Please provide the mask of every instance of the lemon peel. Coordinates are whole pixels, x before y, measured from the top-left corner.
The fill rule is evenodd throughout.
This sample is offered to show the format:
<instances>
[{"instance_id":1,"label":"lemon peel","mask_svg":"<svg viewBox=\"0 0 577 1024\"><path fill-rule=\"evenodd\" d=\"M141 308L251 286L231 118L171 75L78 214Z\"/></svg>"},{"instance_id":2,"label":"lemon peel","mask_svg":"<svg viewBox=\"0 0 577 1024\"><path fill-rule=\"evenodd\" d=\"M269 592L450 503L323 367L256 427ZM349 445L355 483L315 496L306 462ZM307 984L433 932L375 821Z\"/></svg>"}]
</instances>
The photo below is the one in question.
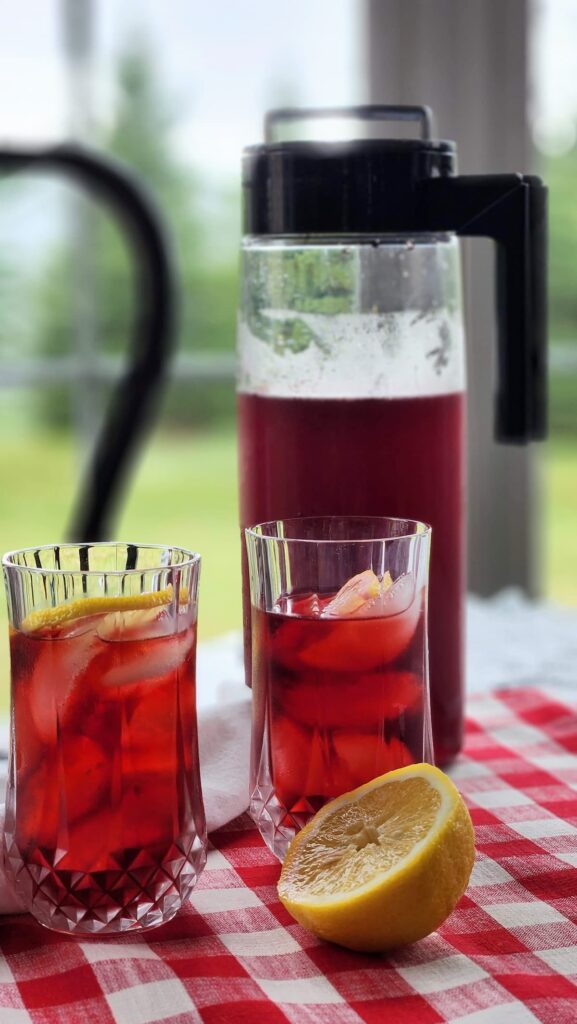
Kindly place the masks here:
<instances>
[{"instance_id":1,"label":"lemon peel","mask_svg":"<svg viewBox=\"0 0 577 1024\"><path fill-rule=\"evenodd\" d=\"M170 583L166 588L157 591L131 595L109 596L105 595L81 598L53 607L32 611L22 622L20 628L22 632L31 633L44 629L58 627L73 620L106 613L130 611L160 607L170 604L173 600L174 588ZM179 598L181 604L187 603L189 599L188 587L180 587Z\"/></svg>"}]
</instances>

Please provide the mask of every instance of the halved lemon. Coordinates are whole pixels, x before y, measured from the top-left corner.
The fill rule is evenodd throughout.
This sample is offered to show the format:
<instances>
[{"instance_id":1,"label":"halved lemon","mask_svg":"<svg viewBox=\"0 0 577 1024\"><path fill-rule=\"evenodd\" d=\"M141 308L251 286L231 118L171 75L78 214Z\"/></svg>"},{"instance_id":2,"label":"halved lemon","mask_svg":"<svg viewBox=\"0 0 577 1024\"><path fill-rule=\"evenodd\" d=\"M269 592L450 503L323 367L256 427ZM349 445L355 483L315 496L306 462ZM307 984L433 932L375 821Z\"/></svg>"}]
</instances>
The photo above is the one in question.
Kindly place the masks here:
<instances>
[{"instance_id":1,"label":"halved lemon","mask_svg":"<svg viewBox=\"0 0 577 1024\"><path fill-rule=\"evenodd\" d=\"M90 616L114 612L125 612L158 607L169 604L173 599L173 587L169 584L166 588L157 591L131 595L109 596L104 595L100 596L81 598L54 607L33 611L23 620L20 627L22 631L28 633L60 626L69 621ZM188 589L183 587L179 595L181 603L188 601Z\"/></svg>"},{"instance_id":2,"label":"halved lemon","mask_svg":"<svg viewBox=\"0 0 577 1024\"><path fill-rule=\"evenodd\" d=\"M465 803L451 780L438 769L426 764L414 764L391 772L337 798L322 808L290 843L277 888L282 903L298 922L320 937L357 951L384 952L412 942L430 934L447 918L466 889L474 861L474 831Z\"/></svg>"}]
</instances>

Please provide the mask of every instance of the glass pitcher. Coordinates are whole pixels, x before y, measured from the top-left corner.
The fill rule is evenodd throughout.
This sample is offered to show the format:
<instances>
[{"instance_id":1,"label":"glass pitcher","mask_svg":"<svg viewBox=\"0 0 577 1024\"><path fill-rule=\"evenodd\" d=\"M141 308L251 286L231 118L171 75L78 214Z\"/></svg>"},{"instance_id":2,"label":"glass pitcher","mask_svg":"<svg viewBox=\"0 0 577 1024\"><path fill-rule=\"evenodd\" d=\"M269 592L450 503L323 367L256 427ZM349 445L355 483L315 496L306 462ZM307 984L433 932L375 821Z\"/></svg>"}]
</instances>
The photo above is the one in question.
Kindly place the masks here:
<instances>
[{"instance_id":1,"label":"glass pitcher","mask_svg":"<svg viewBox=\"0 0 577 1024\"><path fill-rule=\"evenodd\" d=\"M497 396L497 433L501 440L522 442L544 435L545 189L538 179L512 175L457 177L453 142L431 140L428 108L371 107L326 111L281 110L267 115L267 144L246 149L244 158L245 236L242 251L242 287L238 339L238 393L241 528L263 521L306 515L398 516L423 520L433 527L429 605L430 680L435 757L440 764L449 762L460 749L463 728L466 444L465 362L458 235L488 235L498 242L499 389ZM353 117L359 120L418 120L422 129L420 140L363 138L345 143L273 141L278 125L314 117ZM250 644L250 608L245 555L244 574L245 650Z\"/></svg>"}]
</instances>

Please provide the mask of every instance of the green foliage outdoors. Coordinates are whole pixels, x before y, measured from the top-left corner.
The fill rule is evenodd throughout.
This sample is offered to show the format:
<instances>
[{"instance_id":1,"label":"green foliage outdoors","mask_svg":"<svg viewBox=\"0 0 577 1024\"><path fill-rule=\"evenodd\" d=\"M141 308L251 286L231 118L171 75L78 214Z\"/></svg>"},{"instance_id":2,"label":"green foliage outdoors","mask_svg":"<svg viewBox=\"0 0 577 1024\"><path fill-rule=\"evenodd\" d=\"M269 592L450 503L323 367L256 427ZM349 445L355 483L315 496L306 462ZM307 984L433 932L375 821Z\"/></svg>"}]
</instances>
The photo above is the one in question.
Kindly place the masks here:
<instances>
[{"instance_id":1,"label":"green foliage outdoors","mask_svg":"<svg viewBox=\"0 0 577 1024\"><path fill-rule=\"evenodd\" d=\"M543 169L543 175L549 187L549 214L550 220L549 273L550 339L562 351L570 349L577 352L577 292L576 277L577 255L577 145L570 152L558 157L549 159ZM551 436L577 439L577 371L553 370L550 376L549 412ZM577 482L574 497L574 510L577 506Z\"/></svg>"},{"instance_id":2,"label":"green foliage outdoors","mask_svg":"<svg viewBox=\"0 0 577 1024\"><path fill-rule=\"evenodd\" d=\"M174 248L180 283L180 326L178 344L181 351L216 351L233 349L237 298L238 196L223 189L218 195L219 218L211 236L199 211L203 192L194 172L175 156L172 134L178 120L176 108L163 94L151 52L145 43L136 41L123 51L118 61L116 85L118 100L112 125L95 140L95 144L136 172L161 207ZM129 256L122 236L109 216L87 202L83 216L94 242L92 282L95 298L93 317L97 351L119 353L126 351L134 298L134 286ZM75 352L75 325L73 316L74 254L65 244L53 251L39 283L38 353L44 356ZM207 426L233 416L231 388L216 384L210 387L188 384L175 387L163 412L169 423ZM66 388L52 389L41 396L36 406L42 423L62 428L70 423L70 396ZM106 395L102 393L100 405L103 409ZM228 240L223 254L222 236Z\"/></svg>"},{"instance_id":3,"label":"green foliage outdoors","mask_svg":"<svg viewBox=\"0 0 577 1024\"><path fill-rule=\"evenodd\" d=\"M549 224L550 228L549 261L549 289L551 337L556 342L563 341L577 345L577 295L576 276L577 254L577 144L570 152L547 160L543 168L543 176L549 188Z\"/></svg>"},{"instance_id":4,"label":"green foliage outdoors","mask_svg":"<svg viewBox=\"0 0 577 1024\"><path fill-rule=\"evenodd\" d=\"M544 540L544 569L543 592L558 602L577 607L577 548L576 525L577 495L577 445L574 437L556 437L544 447L545 472L543 484L547 498L545 507Z\"/></svg>"}]
</instances>

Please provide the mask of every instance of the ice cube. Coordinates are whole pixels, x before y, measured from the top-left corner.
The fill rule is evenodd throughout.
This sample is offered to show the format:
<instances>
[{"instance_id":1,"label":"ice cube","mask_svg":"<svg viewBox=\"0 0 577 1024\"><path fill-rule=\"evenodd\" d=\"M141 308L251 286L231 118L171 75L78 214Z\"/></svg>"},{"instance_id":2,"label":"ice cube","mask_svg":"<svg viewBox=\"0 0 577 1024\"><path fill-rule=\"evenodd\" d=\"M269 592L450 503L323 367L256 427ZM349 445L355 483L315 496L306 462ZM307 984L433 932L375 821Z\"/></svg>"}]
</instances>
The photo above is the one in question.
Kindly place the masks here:
<instances>
[{"instance_id":1,"label":"ice cube","mask_svg":"<svg viewBox=\"0 0 577 1024\"><path fill-rule=\"evenodd\" d=\"M310 618L318 618L321 613L321 602L317 593L313 593L303 598L293 598L289 599L289 614L301 617Z\"/></svg>"},{"instance_id":2,"label":"ice cube","mask_svg":"<svg viewBox=\"0 0 577 1024\"><path fill-rule=\"evenodd\" d=\"M283 715L272 715L270 722L270 743L272 775L276 796L287 810L305 796L306 781L311 738L308 732Z\"/></svg>"},{"instance_id":3,"label":"ice cube","mask_svg":"<svg viewBox=\"0 0 577 1024\"><path fill-rule=\"evenodd\" d=\"M93 811L104 799L110 788L112 764L112 759L94 739L83 734L73 735L67 734L61 741L62 759L64 774L64 796L66 800L66 812L68 820L72 822Z\"/></svg>"},{"instance_id":4,"label":"ice cube","mask_svg":"<svg viewBox=\"0 0 577 1024\"><path fill-rule=\"evenodd\" d=\"M93 615L82 616L75 618L53 627L47 627L38 631L37 637L42 639L49 638L56 640L65 640L91 632L94 633L95 629L104 617L102 613Z\"/></svg>"},{"instance_id":5,"label":"ice cube","mask_svg":"<svg viewBox=\"0 0 577 1024\"><path fill-rule=\"evenodd\" d=\"M351 777L350 788L354 788L390 771L411 764L414 760L407 746L398 738L393 736L388 741L378 734L367 735L363 733L343 732L332 735L336 756L348 766Z\"/></svg>"},{"instance_id":6,"label":"ice cube","mask_svg":"<svg viewBox=\"0 0 577 1024\"><path fill-rule=\"evenodd\" d=\"M324 801L334 798L353 788L355 784L355 778L351 771L351 766L346 757L342 757L333 742L335 733L314 730L312 736L308 760L308 766L306 782L306 794L309 800L314 801L319 798Z\"/></svg>"},{"instance_id":7,"label":"ice cube","mask_svg":"<svg viewBox=\"0 0 577 1024\"><path fill-rule=\"evenodd\" d=\"M302 664L320 671L349 672L363 673L388 666L407 649L417 629L423 604L420 595L415 595L414 583L405 582L396 589L396 583L385 593L356 613L343 616L328 616L322 620L327 629L318 639L301 650L299 656Z\"/></svg>"},{"instance_id":8,"label":"ice cube","mask_svg":"<svg viewBox=\"0 0 577 1024\"><path fill-rule=\"evenodd\" d=\"M410 573L398 577L389 587L379 593L377 597L367 605L365 611L358 613L368 617L379 616L391 616L400 614L410 608L415 598L415 576Z\"/></svg>"},{"instance_id":9,"label":"ice cube","mask_svg":"<svg viewBox=\"0 0 577 1024\"><path fill-rule=\"evenodd\" d=\"M23 683L31 716L39 736L45 742L50 742L55 738L57 723L57 715L62 715L64 706L81 677L89 666L98 642L93 628L57 639L34 639L29 642L38 645L38 652L28 679Z\"/></svg>"},{"instance_id":10,"label":"ice cube","mask_svg":"<svg viewBox=\"0 0 577 1024\"><path fill-rule=\"evenodd\" d=\"M419 705L422 700L423 686L419 677L408 671L379 671L371 673L334 673L328 677L316 676L314 686L300 684L280 686L275 694L276 703L290 719L307 728L334 729L348 728L368 732L376 729L384 720L393 719Z\"/></svg>"},{"instance_id":11,"label":"ice cube","mask_svg":"<svg viewBox=\"0 0 577 1024\"><path fill-rule=\"evenodd\" d=\"M157 607L126 611L118 611L107 614L102 619L98 627L98 634L100 638L108 642L145 640L154 638L171 636L177 630L176 613L176 608L172 605L167 607Z\"/></svg>"},{"instance_id":12,"label":"ice cube","mask_svg":"<svg viewBox=\"0 0 577 1024\"><path fill-rule=\"evenodd\" d=\"M95 667L100 670L98 681L99 685L110 687L122 686L161 677L179 668L192 653L195 643L195 628L191 627L168 637L155 637L143 640L124 639L124 642L107 643L106 648Z\"/></svg>"},{"instance_id":13,"label":"ice cube","mask_svg":"<svg viewBox=\"0 0 577 1024\"><path fill-rule=\"evenodd\" d=\"M381 592L381 582L373 570L369 569L349 579L341 588L336 595L323 610L323 615L330 616L348 617L362 611L376 599Z\"/></svg>"}]
</instances>

